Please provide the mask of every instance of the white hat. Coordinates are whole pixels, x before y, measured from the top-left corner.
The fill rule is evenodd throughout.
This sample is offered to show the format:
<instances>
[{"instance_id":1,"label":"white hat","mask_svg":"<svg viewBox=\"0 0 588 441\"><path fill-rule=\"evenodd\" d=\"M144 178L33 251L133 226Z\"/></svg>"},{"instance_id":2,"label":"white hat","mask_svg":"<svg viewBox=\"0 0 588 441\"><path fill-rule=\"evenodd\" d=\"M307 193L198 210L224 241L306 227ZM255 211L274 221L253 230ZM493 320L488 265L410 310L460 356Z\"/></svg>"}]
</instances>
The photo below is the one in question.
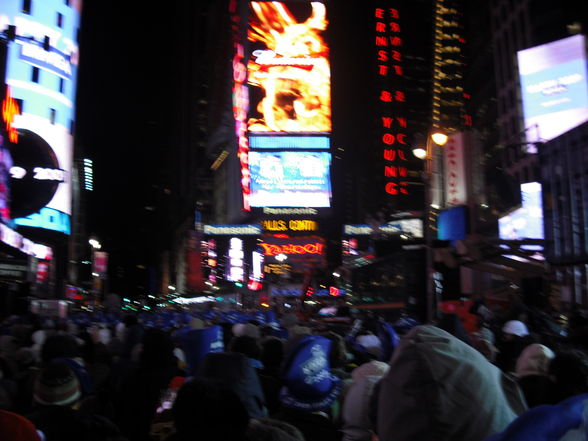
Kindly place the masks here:
<instances>
[{"instance_id":1,"label":"white hat","mask_svg":"<svg viewBox=\"0 0 588 441\"><path fill-rule=\"evenodd\" d=\"M378 357L382 354L382 345L380 340L376 335L361 335L356 338L357 343L364 347L368 353Z\"/></svg>"},{"instance_id":2,"label":"white hat","mask_svg":"<svg viewBox=\"0 0 588 441\"><path fill-rule=\"evenodd\" d=\"M517 360L515 371L518 376L521 377L528 375L548 375L550 362L555 358L555 353L549 348L541 344L531 344L524 349Z\"/></svg>"},{"instance_id":3,"label":"white hat","mask_svg":"<svg viewBox=\"0 0 588 441\"><path fill-rule=\"evenodd\" d=\"M529 332L527 326L523 322L516 320L512 320L505 323L502 329L503 333L510 334L520 337L528 336Z\"/></svg>"},{"instance_id":4,"label":"white hat","mask_svg":"<svg viewBox=\"0 0 588 441\"><path fill-rule=\"evenodd\" d=\"M390 368L390 364L383 362L374 360L367 363L365 363L359 366L352 371L352 380L357 381L361 378L368 376L374 376L381 377L385 376Z\"/></svg>"}]
</instances>

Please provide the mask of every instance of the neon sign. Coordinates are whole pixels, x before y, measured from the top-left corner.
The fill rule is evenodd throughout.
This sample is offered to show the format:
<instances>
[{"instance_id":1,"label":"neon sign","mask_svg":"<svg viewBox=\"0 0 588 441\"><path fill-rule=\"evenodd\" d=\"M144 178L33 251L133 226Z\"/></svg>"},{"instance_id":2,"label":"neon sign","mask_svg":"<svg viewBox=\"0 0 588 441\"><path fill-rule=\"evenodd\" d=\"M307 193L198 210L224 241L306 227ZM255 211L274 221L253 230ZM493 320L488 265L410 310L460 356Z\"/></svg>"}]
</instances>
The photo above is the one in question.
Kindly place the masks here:
<instances>
[{"instance_id":1,"label":"neon sign","mask_svg":"<svg viewBox=\"0 0 588 441\"><path fill-rule=\"evenodd\" d=\"M406 154L407 138L407 119L402 115L406 109L405 104L407 100L405 92L401 89L404 72L403 64L404 60L402 49L403 43L401 31L399 10L394 8L375 8L374 12L375 24L375 43L376 73L379 80L379 86L376 91L381 111L379 116L380 134L379 144L382 150L384 184L384 192L390 195L405 195L409 194L407 178L409 174L408 161Z\"/></svg>"},{"instance_id":2,"label":"neon sign","mask_svg":"<svg viewBox=\"0 0 588 441\"><path fill-rule=\"evenodd\" d=\"M15 116L20 114L20 109L16 100L12 96L10 92L10 88L6 85L6 95L3 101L2 106L2 118L5 124L8 135L9 140L14 143L18 143L18 133L16 127L13 126L14 118Z\"/></svg>"},{"instance_id":3,"label":"neon sign","mask_svg":"<svg viewBox=\"0 0 588 441\"><path fill-rule=\"evenodd\" d=\"M249 150L249 142L247 136L247 116L249 108L249 95L246 83L247 79L247 69L245 64L243 44L240 42L241 34L240 30L241 20L240 16L237 12L237 0L231 0L229 7L230 12L232 15L232 27L234 39L234 55L232 63L233 71L233 112L235 123L235 128L238 144L237 154L239 159L241 172L241 186L243 198L243 211L250 211L250 191Z\"/></svg>"},{"instance_id":4,"label":"neon sign","mask_svg":"<svg viewBox=\"0 0 588 441\"><path fill-rule=\"evenodd\" d=\"M316 231L318 228L318 223L315 221L307 219L295 220L264 220L261 222L262 226L265 231Z\"/></svg>"},{"instance_id":5,"label":"neon sign","mask_svg":"<svg viewBox=\"0 0 588 441\"><path fill-rule=\"evenodd\" d=\"M324 244L317 242L316 243L298 244L276 244L260 243L264 251L264 255L269 256L275 256L279 254L287 254L285 255L293 254L297 255L308 254L322 254L324 248Z\"/></svg>"}]
</instances>

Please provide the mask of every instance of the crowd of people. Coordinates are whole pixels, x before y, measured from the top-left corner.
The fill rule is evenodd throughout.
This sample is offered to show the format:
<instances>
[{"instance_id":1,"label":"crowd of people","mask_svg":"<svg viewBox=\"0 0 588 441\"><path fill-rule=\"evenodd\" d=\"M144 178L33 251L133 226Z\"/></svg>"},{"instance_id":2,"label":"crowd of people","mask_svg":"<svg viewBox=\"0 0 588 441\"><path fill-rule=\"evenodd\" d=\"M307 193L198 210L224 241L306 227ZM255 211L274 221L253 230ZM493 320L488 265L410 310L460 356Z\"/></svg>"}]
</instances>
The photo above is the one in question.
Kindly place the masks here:
<instances>
[{"instance_id":1,"label":"crowd of people","mask_svg":"<svg viewBox=\"0 0 588 441\"><path fill-rule=\"evenodd\" d=\"M0 439L4 441L345 441L427 441L588 440L588 360L585 336L586 323L579 321L548 335L528 315L490 320L481 313L478 329L467 331L457 314L443 314L433 323L423 324L405 315L390 321L370 312L330 321L287 314L205 312L80 314L64 319L42 317L32 314L6 317L0 324Z\"/></svg>"}]
</instances>

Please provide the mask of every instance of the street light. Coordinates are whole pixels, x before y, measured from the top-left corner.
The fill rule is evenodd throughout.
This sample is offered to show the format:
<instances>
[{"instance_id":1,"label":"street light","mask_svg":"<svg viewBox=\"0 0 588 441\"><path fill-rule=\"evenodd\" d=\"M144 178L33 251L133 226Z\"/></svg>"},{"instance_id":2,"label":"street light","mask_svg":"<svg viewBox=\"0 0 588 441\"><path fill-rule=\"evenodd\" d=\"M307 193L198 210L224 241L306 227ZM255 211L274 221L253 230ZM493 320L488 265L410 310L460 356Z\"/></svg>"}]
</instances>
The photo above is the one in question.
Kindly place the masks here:
<instances>
[{"instance_id":1,"label":"street light","mask_svg":"<svg viewBox=\"0 0 588 441\"><path fill-rule=\"evenodd\" d=\"M419 147L413 149L413 154L418 158L425 160L425 169L424 178L426 187L425 192L425 224L424 229L426 249L426 317L428 321L434 320L437 316L436 312L437 306L435 295L433 275L433 221L432 217L433 195L433 190L437 190L442 191L438 178L434 180L435 162L440 165L440 161L434 161L437 157L434 147L445 145L448 140L448 135L439 130L433 129L427 136L425 148ZM441 204L441 198L438 197L435 205L438 209Z\"/></svg>"},{"instance_id":2,"label":"street light","mask_svg":"<svg viewBox=\"0 0 588 441\"><path fill-rule=\"evenodd\" d=\"M101 244L98 240L94 238L90 238L88 242L94 250L100 250L101 248Z\"/></svg>"}]
</instances>

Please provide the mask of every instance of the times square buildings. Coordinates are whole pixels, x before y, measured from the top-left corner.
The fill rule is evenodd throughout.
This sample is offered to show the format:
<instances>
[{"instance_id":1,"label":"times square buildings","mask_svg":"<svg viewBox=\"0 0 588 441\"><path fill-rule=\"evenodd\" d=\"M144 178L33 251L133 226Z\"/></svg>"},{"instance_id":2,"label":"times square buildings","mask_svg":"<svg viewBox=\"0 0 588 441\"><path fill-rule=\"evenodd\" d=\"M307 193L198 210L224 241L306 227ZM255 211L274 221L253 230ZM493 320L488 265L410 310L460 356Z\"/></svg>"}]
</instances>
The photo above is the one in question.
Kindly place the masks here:
<instances>
[{"instance_id":1,"label":"times square buildings","mask_svg":"<svg viewBox=\"0 0 588 441\"><path fill-rule=\"evenodd\" d=\"M173 48L183 61L176 66L183 79L171 87L183 92L169 140L168 162L175 172L170 173L165 187L185 196L166 203L163 215L159 258L148 290L157 297L207 295L261 304L283 297L339 297L358 303L414 306L421 314L426 290L426 244L436 248L435 285L443 299L453 299L515 283L524 288L529 279L542 278L541 291L559 285L562 301L587 306L583 193L571 184L585 172L581 164L573 177L553 159L564 160L558 151L585 147L585 123L552 140L530 136L525 123L516 52L586 32L585 6L568 3L491 1L475 8L459 0L367 2L352 7L342 2L255 2L229 1L175 5L183 45ZM519 184L542 182L546 234L503 236L502 240L545 239L545 262L516 245L521 265L483 253L501 237L498 220L523 207ZM426 176L423 162L411 152L435 128L453 135L448 150L434 149L434 174ZM84 242L83 234L60 231L61 236L42 242L48 244ZM49 95L75 93L75 88L61 90L63 73L54 73L57 90ZM57 23L62 2L55 0L50 21ZM441 241L425 242L429 227ZM25 91L17 88L11 92L17 100L24 100ZM23 16L21 1L15 1L13 14ZM79 282L61 270L62 282ZM436 207L428 211L424 203L430 195ZM79 261L83 256L70 252L70 260ZM42 227L22 225L34 233ZM63 53L72 48L50 46ZM20 58L34 69L36 62ZM52 67L40 66L42 76ZM72 214L62 207L60 217ZM116 291L116 275L110 277Z\"/></svg>"}]
</instances>

